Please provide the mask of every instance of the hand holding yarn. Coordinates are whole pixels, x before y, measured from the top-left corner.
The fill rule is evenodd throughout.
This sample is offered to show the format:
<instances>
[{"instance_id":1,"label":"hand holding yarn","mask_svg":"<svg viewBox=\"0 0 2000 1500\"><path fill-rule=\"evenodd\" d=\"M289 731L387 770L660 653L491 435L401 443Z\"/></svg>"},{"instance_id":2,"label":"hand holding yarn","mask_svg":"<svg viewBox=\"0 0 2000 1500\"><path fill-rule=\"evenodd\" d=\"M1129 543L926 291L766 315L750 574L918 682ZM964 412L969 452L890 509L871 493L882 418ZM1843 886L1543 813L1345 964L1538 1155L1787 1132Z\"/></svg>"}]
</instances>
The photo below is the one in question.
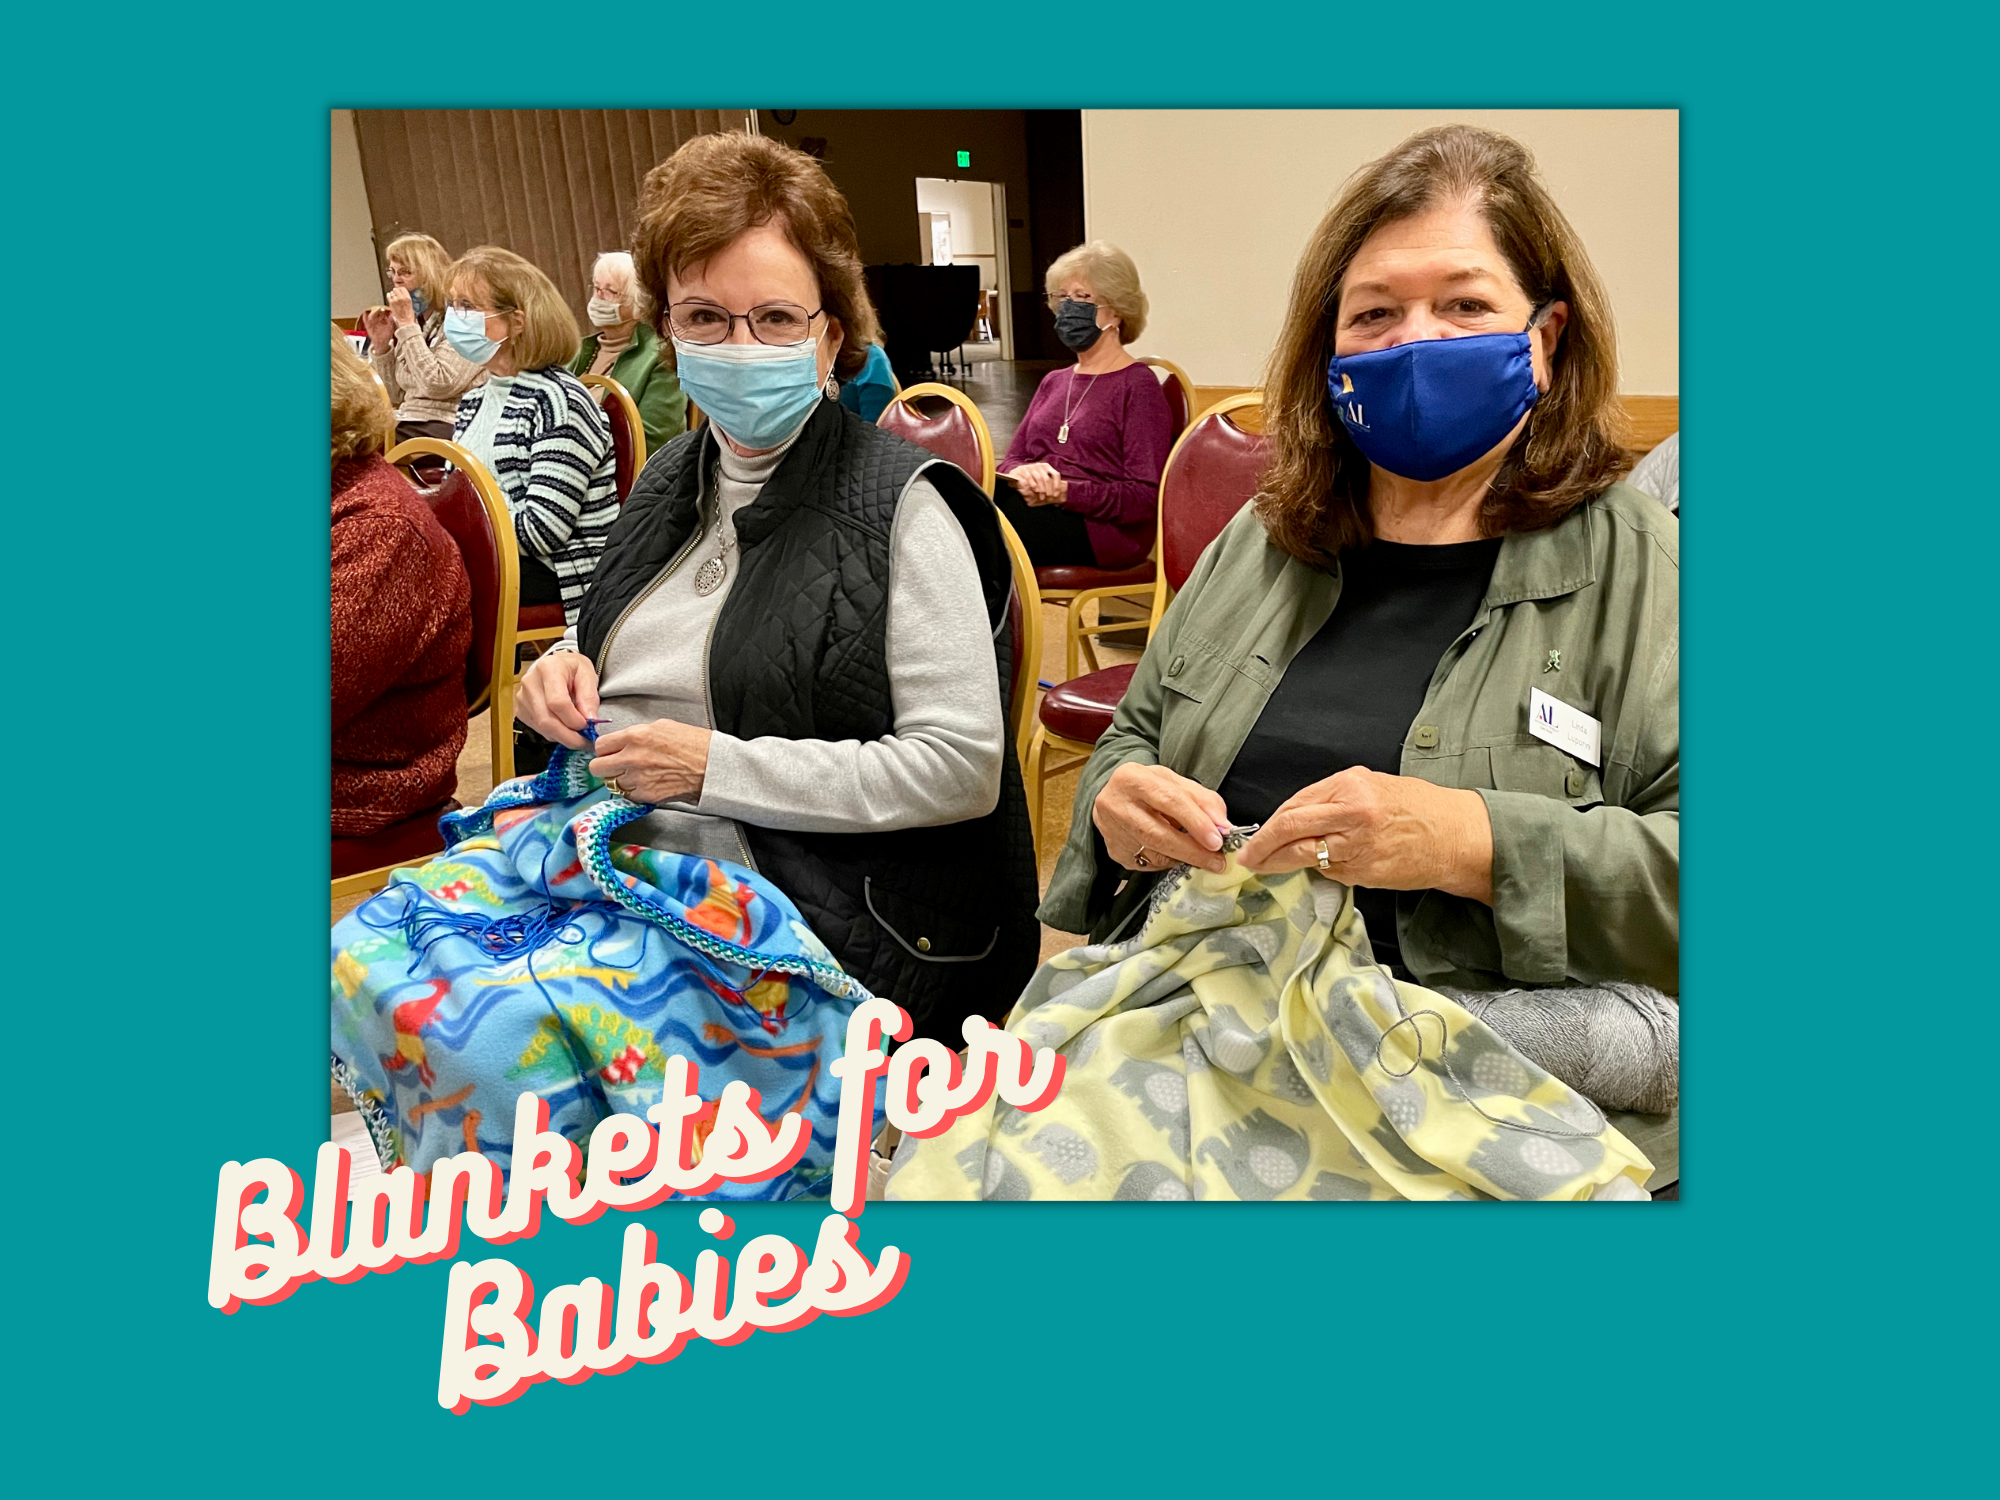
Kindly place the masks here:
<instances>
[{"instance_id":1,"label":"hand holding yarn","mask_svg":"<svg viewBox=\"0 0 2000 1500\"><path fill-rule=\"evenodd\" d=\"M1186 862L1219 873L1226 867L1217 826L1230 823L1225 803L1215 791L1161 766L1128 762L1119 766L1100 790L1092 806L1092 817L1110 857L1125 868L1155 871Z\"/></svg>"},{"instance_id":2,"label":"hand holding yarn","mask_svg":"<svg viewBox=\"0 0 2000 1500\"><path fill-rule=\"evenodd\" d=\"M1238 855L1244 867L1266 874L1319 866L1319 844L1325 841L1329 876L1346 884L1386 890L1439 890L1490 904L1492 897L1492 831L1484 800L1475 792L1442 788L1421 779L1352 767L1299 790L1250 837Z\"/></svg>"},{"instance_id":3,"label":"hand holding yarn","mask_svg":"<svg viewBox=\"0 0 2000 1500\"><path fill-rule=\"evenodd\" d=\"M566 748L580 750L588 746L583 730L599 712L598 677L592 661L578 650L550 650L534 662L523 675L515 705L515 719Z\"/></svg>"},{"instance_id":4,"label":"hand holding yarn","mask_svg":"<svg viewBox=\"0 0 2000 1500\"><path fill-rule=\"evenodd\" d=\"M692 802L698 799L704 783L712 731L663 718L599 735L594 746L598 753L590 764L591 774L606 782L616 782L619 793L638 803Z\"/></svg>"}]
</instances>

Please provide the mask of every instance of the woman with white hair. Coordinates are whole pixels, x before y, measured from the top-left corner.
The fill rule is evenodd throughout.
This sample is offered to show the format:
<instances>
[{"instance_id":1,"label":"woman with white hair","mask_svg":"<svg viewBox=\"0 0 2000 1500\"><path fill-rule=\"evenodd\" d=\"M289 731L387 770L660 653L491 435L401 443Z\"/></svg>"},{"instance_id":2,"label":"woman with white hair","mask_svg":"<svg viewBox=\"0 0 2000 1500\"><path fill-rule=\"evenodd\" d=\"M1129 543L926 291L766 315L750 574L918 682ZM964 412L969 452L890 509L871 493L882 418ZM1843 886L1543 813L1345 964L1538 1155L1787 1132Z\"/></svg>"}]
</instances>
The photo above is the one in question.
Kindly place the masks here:
<instances>
[{"instance_id":1,"label":"woman with white hair","mask_svg":"<svg viewBox=\"0 0 2000 1500\"><path fill-rule=\"evenodd\" d=\"M599 255L593 267L588 314L595 331L584 339L570 367L573 374L609 376L623 387L638 406L650 455L687 428L687 400L673 368L660 362L661 340L650 321L650 308L628 252L616 251Z\"/></svg>"},{"instance_id":2,"label":"woman with white hair","mask_svg":"<svg viewBox=\"0 0 2000 1500\"><path fill-rule=\"evenodd\" d=\"M1062 254L1048 269L1045 284L1059 339L1079 356L1076 364L1044 377L998 469L1004 481L995 498L1038 566L1133 567L1146 557L1154 539L1159 480L1172 443L1172 413L1153 372L1126 351L1142 334L1149 306L1130 256L1107 241L1092 241Z\"/></svg>"}]
</instances>

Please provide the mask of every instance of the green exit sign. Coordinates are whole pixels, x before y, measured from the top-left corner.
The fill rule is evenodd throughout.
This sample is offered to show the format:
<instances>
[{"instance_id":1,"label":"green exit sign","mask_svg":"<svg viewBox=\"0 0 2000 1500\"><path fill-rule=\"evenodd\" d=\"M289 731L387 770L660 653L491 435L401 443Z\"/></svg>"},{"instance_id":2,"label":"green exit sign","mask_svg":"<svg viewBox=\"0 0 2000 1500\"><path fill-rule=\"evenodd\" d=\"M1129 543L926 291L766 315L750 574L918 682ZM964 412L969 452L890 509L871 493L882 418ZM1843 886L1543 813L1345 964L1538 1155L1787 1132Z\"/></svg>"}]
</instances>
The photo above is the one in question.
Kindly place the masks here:
<instances>
[{"instance_id":1,"label":"green exit sign","mask_svg":"<svg viewBox=\"0 0 2000 1500\"><path fill-rule=\"evenodd\" d=\"M956 153L956 165L962 168L970 167L971 162L971 155L969 151L959 149Z\"/></svg>"}]
</instances>

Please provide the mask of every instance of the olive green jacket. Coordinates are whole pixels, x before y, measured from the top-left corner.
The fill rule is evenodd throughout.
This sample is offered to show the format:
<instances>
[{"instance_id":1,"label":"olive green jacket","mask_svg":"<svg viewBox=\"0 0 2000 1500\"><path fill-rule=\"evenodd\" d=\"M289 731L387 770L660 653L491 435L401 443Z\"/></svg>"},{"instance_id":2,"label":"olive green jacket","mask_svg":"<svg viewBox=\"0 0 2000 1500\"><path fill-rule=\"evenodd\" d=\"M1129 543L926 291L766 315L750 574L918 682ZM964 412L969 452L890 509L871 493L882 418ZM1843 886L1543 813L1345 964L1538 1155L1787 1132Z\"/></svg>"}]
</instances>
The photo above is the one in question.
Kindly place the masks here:
<instances>
[{"instance_id":1,"label":"olive green jacket","mask_svg":"<svg viewBox=\"0 0 2000 1500\"><path fill-rule=\"evenodd\" d=\"M1401 774L1480 793L1491 817L1493 905L1434 891L1400 893L1396 917L1403 959L1420 983L1478 989L1624 979L1678 994L1678 519L1650 497L1620 483L1550 527L1506 536L1479 612L1442 657L1402 748ZM1219 787L1291 659L1333 613L1341 576L1300 562L1273 546L1247 507L1208 550L1162 620L1106 733L1081 774L1069 837L1039 915L1047 925L1104 939L1122 927L1152 884L1111 862L1090 816L1097 793L1120 763L1161 764L1210 788ZM1601 721L1601 768L1528 733L1530 689L1537 688Z\"/></svg>"},{"instance_id":2,"label":"olive green jacket","mask_svg":"<svg viewBox=\"0 0 2000 1500\"><path fill-rule=\"evenodd\" d=\"M661 363L661 336L643 320L635 325L632 343L612 364L608 376L622 385L638 407L645 432L648 456L657 451L669 440L687 430L687 400L674 370ZM598 354L599 336L595 332L583 338L578 354L570 363L571 372L580 376L589 371Z\"/></svg>"}]
</instances>

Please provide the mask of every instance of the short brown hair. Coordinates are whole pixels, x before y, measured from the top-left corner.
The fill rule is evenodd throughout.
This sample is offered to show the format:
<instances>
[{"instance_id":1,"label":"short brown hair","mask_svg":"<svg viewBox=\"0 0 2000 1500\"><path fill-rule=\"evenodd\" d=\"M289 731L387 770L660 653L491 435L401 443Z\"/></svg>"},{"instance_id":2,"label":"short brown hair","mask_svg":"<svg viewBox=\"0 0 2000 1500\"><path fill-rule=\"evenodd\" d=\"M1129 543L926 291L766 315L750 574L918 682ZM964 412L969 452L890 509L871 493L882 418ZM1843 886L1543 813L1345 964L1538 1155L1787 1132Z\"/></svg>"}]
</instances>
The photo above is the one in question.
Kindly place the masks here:
<instances>
[{"instance_id":1,"label":"short brown hair","mask_svg":"<svg viewBox=\"0 0 2000 1500\"><path fill-rule=\"evenodd\" d=\"M842 379L853 379L866 363L868 344L881 341L877 319L865 286L855 223L846 200L815 159L769 138L734 132L696 136L646 175L630 246L639 278L654 307L654 324L663 337L662 359L672 361L667 280L707 261L749 230L776 220L814 270L824 311L843 326L843 342L832 369Z\"/></svg>"},{"instance_id":2,"label":"short brown hair","mask_svg":"<svg viewBox=\"0 0 2000 1500\"><path fill-rule=\"evenodd\" d=\"M510 250L491 245L472 248L450 268L450 294L456 297L477 287L491 296L496 312L522 311L526 327L513 337L513 357L521 370L538 370L569 363L580 349L581 335L573 314L548 277L535 265Z\"/></svg>"},{"instance_id":3,"label":"short brown hair","mask_svg":"<svg viewBox=\"0 0 2000 1500\"><path fill-rule=\"evenodd\" d=\"M1334 415L1326 383L1342 280L1363 243L1376 229L1447 202L1467 202L1481 210L1502 255L1533 305L1562 300L1570 311L1551 364L1551 386L1534 407L1528 427L1505 460L1482 507L1481 530L1488 536L1549 525L1607 487L1631 462L1621 447L1614 330L1609 301L1582 245L1536 173L1530 152L1507 136L1463 124L1423 130L1355 173L1315 231L1294 278L1286 319L1266 372L1264 395L1271 456L1255 506L1274 544L1300 559L1320 566L1375 534L1368 506L1369 464Z\"/></svg>"},{"instance_id":4,"label":"short brown hair","mask_svg":"<svg viewBox=\"0 0 2000 1500\"><path fill-rule=\"evenodd\" d=\"M384 252L384 264L398 260L410 271L415 285L424 292L428 311L441 315L448 293L448 278L452 259L441 243L431 236L420 233L407 233L391 241Z\"/></svg>"},{"instance_id":5,"label":"short brown hair","mask_svg":"<svg viewBox=\"0 0 2000 1500\"><path fill-rule=\"evenodd\" d=\"M392 438L396 416L381 382L353 351L345 334L337 329L331 334L331 464L336 467L347 460L363 459L384 452Z\"/></svg>"}]
</instances>

